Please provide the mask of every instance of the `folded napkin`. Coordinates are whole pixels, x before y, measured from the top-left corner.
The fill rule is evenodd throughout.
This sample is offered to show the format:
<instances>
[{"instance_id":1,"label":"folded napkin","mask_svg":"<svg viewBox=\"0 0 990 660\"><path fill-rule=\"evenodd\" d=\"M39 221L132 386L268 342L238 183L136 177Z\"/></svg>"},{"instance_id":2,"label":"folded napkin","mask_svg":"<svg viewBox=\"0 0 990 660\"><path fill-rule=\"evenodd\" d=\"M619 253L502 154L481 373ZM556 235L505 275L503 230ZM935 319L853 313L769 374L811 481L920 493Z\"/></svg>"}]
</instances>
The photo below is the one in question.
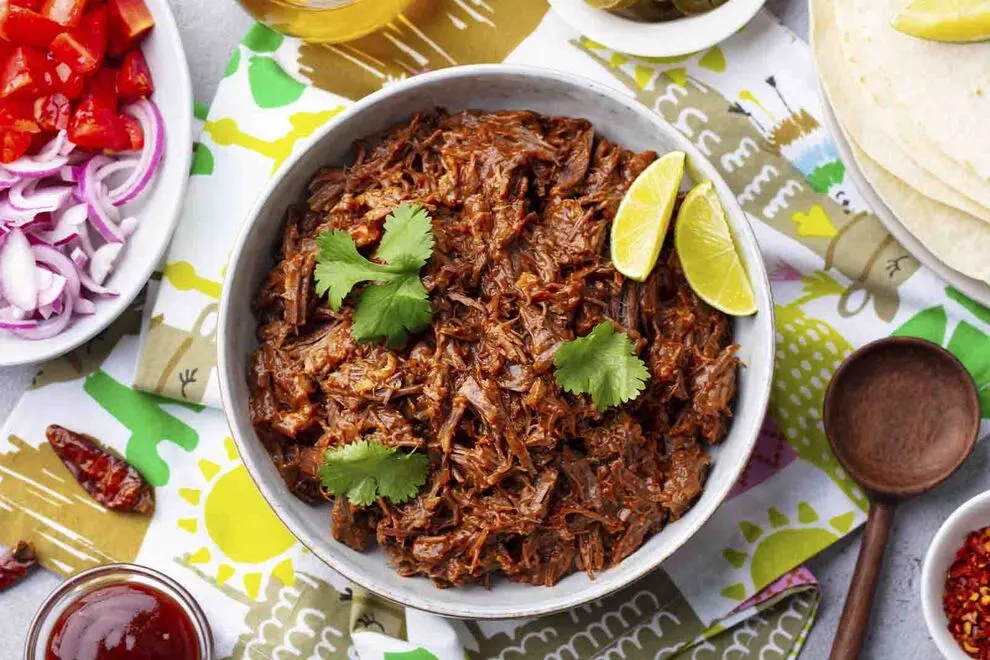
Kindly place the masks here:
<instances>
[{"instance_id":1,"label":"folded napkin","mask_svg":"<svg viewBox=\"0 0 990 660\"><path fill-rule=\"evenodd\" d=\"M234 53L210 110L196 111L203 122L183 217L159 278L149 290L143 318L137 306L89 345L45 366L0 434L0 543L29 537L38 545L44 566L63 575L106 561L136 561L171 574L206 606L221 656L235 658L485 658L794 657L800 648L821 598L813 577L800 564L865 521L866 498L838 466L824 438L820 417L824 387L841 358L866 341L891 334L919 335L946 346L963 360L981 387L984 416L990 416L990 311L965 298L918 265L884 230L845 177L844 168L822 127L813 64L807 47L765 12L722 45L686 57L646 60L615 53L578 35L535 0L439 0L428 15L409 13L382 32L344 46L306 45L256 25ZM568 69L627 92L667 118L713 160L751 218L772 277L777 328L777 367L770 410L750 465L720 510L662 569L615 595L565 613L537 619L488 622L450 621L384 602L345 581L309 554L270 512L241 464L219 409L214 358L217 303L229 248L257 192L298 145L349 102L400 78L444 66L496 60ZM152 520L101 511L84 496L43 440L44 427L53 421L96 436L122 451L157 488L158 508Z\"/></svg>"}]
</instances>

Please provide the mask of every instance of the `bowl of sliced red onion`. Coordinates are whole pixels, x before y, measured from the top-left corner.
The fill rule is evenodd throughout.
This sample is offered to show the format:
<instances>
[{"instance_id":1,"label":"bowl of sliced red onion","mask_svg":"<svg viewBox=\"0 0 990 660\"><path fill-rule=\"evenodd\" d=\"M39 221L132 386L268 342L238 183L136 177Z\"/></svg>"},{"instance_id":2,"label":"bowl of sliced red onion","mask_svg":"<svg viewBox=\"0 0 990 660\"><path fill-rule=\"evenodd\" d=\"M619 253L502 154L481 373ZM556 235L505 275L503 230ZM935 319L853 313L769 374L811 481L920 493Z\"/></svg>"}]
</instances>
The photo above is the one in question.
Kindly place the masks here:
<instances>
[{"instance_id":1,"label":"bowl of sliced red onion","mask_svg":"<svg viewBox=\"0 0 990 660\"><path fill-rule=\"evenodd\" d=\"M0 69L0 365L24 364L52 358L78 347L110 325L138 295L161 260L177 222L189 172L192 142L192 96L187 65L176 25L165 0L111 0L103 5L70 0L60 3L45 3L37 12L20 6L0 17L0 40L9 46L6 65ZM58 36L46 45L18 27L17 21L46 22ZM94 47L93 33L105 34L105 40ZM34 82L18 88L26 77ZM64 13L74 5L81 11ZM3 77L12 70L17 77Z\"/></svg>"}]
</instances>

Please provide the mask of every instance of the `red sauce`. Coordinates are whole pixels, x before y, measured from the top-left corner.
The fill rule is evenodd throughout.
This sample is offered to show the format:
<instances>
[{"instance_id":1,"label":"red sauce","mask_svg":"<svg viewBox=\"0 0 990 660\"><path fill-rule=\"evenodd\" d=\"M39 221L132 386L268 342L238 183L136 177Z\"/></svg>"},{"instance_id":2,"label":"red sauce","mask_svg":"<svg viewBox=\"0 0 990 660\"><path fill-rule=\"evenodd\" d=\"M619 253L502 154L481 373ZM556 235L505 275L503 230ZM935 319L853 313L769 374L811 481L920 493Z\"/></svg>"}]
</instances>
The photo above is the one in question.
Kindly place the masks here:
<instances>
[{"instance_id":1,"label":"red sauce","mask_svg":"<svg viewBox=\"0 0 990 660\"><path fill-rule=\"evenodd\" d=\"M97 589L84 595L63 612L55 624L47 649L46 660L201 660L195 627L179 603L159 590L141 584L119 584Z\"/></svg>"}]
</instances>

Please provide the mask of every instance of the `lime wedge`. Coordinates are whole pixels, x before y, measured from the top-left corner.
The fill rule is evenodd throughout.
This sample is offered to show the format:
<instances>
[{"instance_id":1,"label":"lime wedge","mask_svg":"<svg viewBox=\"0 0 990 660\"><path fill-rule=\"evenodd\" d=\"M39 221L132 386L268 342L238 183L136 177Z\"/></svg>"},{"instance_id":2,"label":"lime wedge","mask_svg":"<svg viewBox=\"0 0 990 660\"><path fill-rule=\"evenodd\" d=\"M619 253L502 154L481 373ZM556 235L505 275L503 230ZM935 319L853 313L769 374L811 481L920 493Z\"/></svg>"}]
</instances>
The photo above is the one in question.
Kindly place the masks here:
<instances>
[{"instance_id":1,"label":"lime wedge","mask_svg":"<svg viewBox=\"0 0 990 660\"><path fill-rule=\"evenodd\" d=\"M677 194L684 173L685 153L680 151L672 151L650 165L635 179L620 204L611 228L611 255L613 264L620 273L634 280L645 281L655 265L670 222Z\"/></svg>"},{"instance_id":2,"label":"lime wedge","mask_svg":"<svg viewBox=\"0 0 990 660\"><path fill-rule=\"evenodd\" d=\"M898 31L923 39L950 42L970 42L990 39L990 0L913 0L893 18L892 25Z\"/></svg>"},{"instance_id":3,"label":"lime wedge","mask_svg":"<svg viewBox=\"0 0 990 660\"><path fill-rule=\"evenodd\" d=\"M756 312L756 299L746 269L736 249L723 208L711 182L704 182L692 189L685 198L679 211L674 231L675 246L687 281L696 294L713 307L729 315L738 316L750 315Z\"/></svg>"}]
</instances>

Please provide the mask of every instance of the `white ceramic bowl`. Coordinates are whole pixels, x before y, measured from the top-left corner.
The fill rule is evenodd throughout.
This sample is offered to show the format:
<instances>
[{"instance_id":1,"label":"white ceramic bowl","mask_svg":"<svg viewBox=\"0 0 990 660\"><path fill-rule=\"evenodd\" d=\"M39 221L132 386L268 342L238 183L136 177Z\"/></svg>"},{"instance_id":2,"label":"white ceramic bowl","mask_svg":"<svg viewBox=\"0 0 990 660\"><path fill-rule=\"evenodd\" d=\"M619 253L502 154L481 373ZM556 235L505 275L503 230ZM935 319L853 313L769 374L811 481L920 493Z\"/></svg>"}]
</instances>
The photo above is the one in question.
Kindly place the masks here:
<instances>
[{"instance_id":1,"label":"white ceramic bowl","mask_svg":"<svg viewBox=\"0 0 990 660\"><path fill-rule=\"evenodd\" d=\"M970 499L959 507L942 525L933 538L926 555L921 576L921 601L924 618L932 638L942 655L948 660L968 660L969 656L964 653L947 629L947 622L942 605L943 588L947 571L954 560L956 552L963 544L967 535L971 532L990 525L990 490Z\"/></svg>"},{"instance_id":2,"label":"white ceramic bowl","mask_svg":"<svg viewBox=\"0 0 990 660\"><path fill-rule=\"evenodd\" d=\"M707 13L685 17L671 21L650 23L635 21L591 6L584 0L550 0L551 7L574 29L609 48L620 52L647 57L675 57L700 51L724 40L746 25L767 0L730 0L721 6Z\"/></svg>"},{"instance_id":3,"label":"white ceramic bowl","mask_svg":"<svg viewBox=\"0 0 990 660\"><path fill-rule=\"evenodd\" d=\"M139 219L138 229L128 240L116 267L105 285L119 293L118 297L98 300L96 313L89 316L75 316L64 332L49 339L34 341L22 339L11 333L0 330L0 367L38 362L65 354L92 338L112 323L137 296L162 258L175 228L184 196L191 161L193 100L188 69L179 33L167 0L144 0L157 23L142 47L151 71L156 90L152 98L159 107L165 122L165 155L158 174L149 191L124 209Z\"/></svg>"},{"instance_id":4,"label":"white ceramic bowl","mask_svg":"<svg viewBox=\"0 0 990 660\"><path fill-rule=\"evenodd\" d=\"M290 530L317 556L351 580L384 597L412 607L444 615L471 618L503 618L544 614L568 608L603 596L647 574L684 543L700 528L724 499L749 458L763 418L769 394L773 362L774 333L770 289L754 234L731 191L693 145L659 116L619 92L586 79L551 70L499 65L483 65L448 69L411 78L357 102L320 131L287 162L260 197L260 201L246 221L233 250L221 301L218 342L220 385L228 421L246 467L270 505ZM389 567L382 551L357 552L331 538L329 527L330 506L311 507L290 494L254 432L248 408L248 356L257 343L250 304L272 264L272 251L280 239L286 207L304 200L306 186L316 170L326 164L344 165L352 155L353 140L374 135L420 111L440 105L452 111L464 109L530 109L541 113L587 118L604 136L634 150L685 151L705 177L713 181L724 203L758 298L758 314L735 321L734 338L742 346L740 356L747 366L739 375L739 392L731 433L714 452L714 465L703 495L687 515L655 535L618 566L601 572L593 582L583 573L573 573L551 588L522 585L497 579L490 590L479 587L439 590L426 578L402 578Z\"/></svg>"}]
</instances>

